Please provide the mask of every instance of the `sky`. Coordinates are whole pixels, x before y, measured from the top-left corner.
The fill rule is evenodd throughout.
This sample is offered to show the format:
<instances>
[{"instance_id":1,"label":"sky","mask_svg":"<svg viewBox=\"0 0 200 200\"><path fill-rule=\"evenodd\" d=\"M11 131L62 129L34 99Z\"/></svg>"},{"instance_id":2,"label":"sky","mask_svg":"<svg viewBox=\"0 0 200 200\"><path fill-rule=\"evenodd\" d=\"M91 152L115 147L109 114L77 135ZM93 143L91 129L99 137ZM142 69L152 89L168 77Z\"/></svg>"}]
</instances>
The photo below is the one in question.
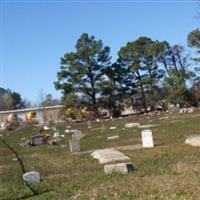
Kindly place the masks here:
<instances>
[{"instance_id":1,"label":"sky","mask_svg":"<svg viewBox=\"0 0 200 200\"><path fill-rule=\"evenodd\" d=\"M117 53L122 46L125 46L128 41L133 41L142 36L147 36L155 40L167 40L171 45L179 44L187 48L187 35L193 30L199 27L199 20L197 16L199 7L196 0L152 0L106 1L101 0L97 1L93 0L83 1L67 1L23 0L25 1L9 0L0 0L1 7L0 12L1 33L0 38L0 76L0 87L7 88L20 93L22 97L28 99L33 103L37 103L42 95L51 93L55 99L61 97L61 93L55 90L53 82L57 80L56 75L60 67L60 58L67 52L75 51L74 47L78 38L84 33L88 33L90 35L94 35L97 40L102 39L104 46L110 46L112 59L113 63L117 58Z\"/></svg>"}]
</instances>

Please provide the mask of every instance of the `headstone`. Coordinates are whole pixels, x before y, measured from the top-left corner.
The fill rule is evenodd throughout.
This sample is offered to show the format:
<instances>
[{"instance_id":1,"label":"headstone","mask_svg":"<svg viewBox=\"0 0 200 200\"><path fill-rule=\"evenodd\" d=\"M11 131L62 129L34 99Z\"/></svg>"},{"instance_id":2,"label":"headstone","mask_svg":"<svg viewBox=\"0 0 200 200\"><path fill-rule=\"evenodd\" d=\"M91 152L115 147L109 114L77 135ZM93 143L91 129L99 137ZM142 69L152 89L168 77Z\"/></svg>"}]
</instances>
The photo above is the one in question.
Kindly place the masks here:
<instances>
[{"instance_id":1,"label":"headstone","mask_svg":"<svg viewBox=\"0 0 200 200\"><path fill-rule=\"evenodd\" d=\"M55 132L53 136L55 138L59 138L60 137L60 133L59 132Z\"/></svg>"},{"instance_id":2,"label":"headstone","mask_svg":"<svg viewBox=\"0 0 200 200\"><path fill-rule=\"evenodd\" d=\"M148 124L146 125L140 125L139 128L144 128L142 129L148 128L155 127L159 125L152 124Z\"/></svg>"},{"instance_id":3,"label":"headstone","mask_svg":"<svg viewBox=\"0 0 200 200\"><path fill-rule=\"evenodd\" d=\"M50 130L50 126L49 128L46 124L43 128L45 130Z\"/></svg>"},{"instance_id":4,"label":"headstone","mask_svg":"<svg viewBox=\"0 0 200 200\"><path fill-rule=\"evenodd\" d=\"M82 136L82 132L78 130L76 130L73 134L73 136L72 134L73 139L77 139L80 140Z\"/></svg>"},{"instance_id":5,"label":"headstone","mask_svg":"<svg viewBox=\"0 0 200 200\"><path fill-rule=\"evenodd\" d=\"M140 123L127 123L126 125L125 123L125 128L130 128L139 127L140 125Z\"/></svg>"},{"instance_id":6,"label":"headstone","mask_svg":"<svg viewBox=\"0 0 200 200\"><path fill-rule=\"evenodd\" d=\"M112 130L116 129L116 127L111 127L108 129Z\"/></svg>"},{"instance_id":7,"label":"headstone","mask_svg":"<svg viewBox=\"0 0 200 200\"><path fill-rule=\"evenodd\" d=\"M89 129L92 128L92 124L90 120L87 122L87 124Z\"/></svg>"},{"instance_id":8,"label":"headstone","mask_svg":"<svg viewBox=\"0 0 200 200\"><path fill-rule=\"evenodd\" d=\"M69 129L65 129L65 133L70 133L70 130Z\"/></svg>"},{"instance_id":9,"label":"headstone","mask_svg":"<svg viewBox=\"0 0 200 200\"><path fill-rule=\"evenodd\" d=\"M80 145L79 140L75 139L71 139L73 140L69 140L70 150L70 152L80 152Z\"/></svg>"},{"instance_id":10,"label":"headstone","mask_svg":"<svg viewBox=\"0 0 200 200\"><path fill-rule=\"evenodd\" d=\"M30 140L30 144L35 146L42 145L46 143L44 136L38 136L40 135L36 136L32 136Z\"/></svg>"},{"instance_id":11,"label":"headstone","mask_svg":"<svg viewBox=\"0 0 200 200\"><path fill-rule=\"evenodd\" d=\"M2 122L4 123L1 123L0 129L5 130L7 128L8 124L6 122Z\"/></svg>"},{"instance_id":12,"label":"headstone","mask_svg":"<svg viewBox=\"0 0 200 200\"><path fill-rule=\"evenodd\" d=\"M129 172L133 171L133 167L132 163L119 163L117 164L110 164L104 165L104 171L106 174L116 172L125 174Z\"/></svg>"},{"instance_id":13,"label":"headstone","mask_svg":"<svg viewBox=\"0 0 200 200\"><path fill-rule=\"evenodd\" d=\"M117 135L113 136L107 137L107 140L114 140L119 138L119 135Z\"/></svg>"},{"instance_id":14,"label":"headstone","mask_svg":"<svg viewBox=\"0 0 200 200\"><path fill-rule=\"evenodd\" d=\"M194 112L194 108L192 107L191 107L187 109L187 112L190 113Z\"/></svg>"},{"instance_id":15,"label":"headstone","mask_svg":"<svg viewBox=\"0 0 200 200\"><path fill-rule=\"evenodd\" d=\"M145 129L147 130L143 130L142 133L142 140L143 148L150 148L154 146L153 142L152 131L149 129Z\"/></svg>"},{"instance_id":16,"label":"headstone","mask_svg":"<svg viewBox=\"0 0 200 200\"><path fill-rule=\"evenodd\" d=\"M190 135L192 136L188 136L185 141L185 145L186 144L193 146L199 146L200 148L200 135Z\"/></svg>"},{"instance_id":17,"label":"headstone","mask_svg":"<svg viewBox=\"0 0 200 200\"><path fill-rule=\"evenodd\" d=\"M38 172L34 171L29 171L31 172L28 172L24 174L23 175L23 179L26 183L30 184L35 183L40 183L40 174Z\"/></svg>"}]
</instances>

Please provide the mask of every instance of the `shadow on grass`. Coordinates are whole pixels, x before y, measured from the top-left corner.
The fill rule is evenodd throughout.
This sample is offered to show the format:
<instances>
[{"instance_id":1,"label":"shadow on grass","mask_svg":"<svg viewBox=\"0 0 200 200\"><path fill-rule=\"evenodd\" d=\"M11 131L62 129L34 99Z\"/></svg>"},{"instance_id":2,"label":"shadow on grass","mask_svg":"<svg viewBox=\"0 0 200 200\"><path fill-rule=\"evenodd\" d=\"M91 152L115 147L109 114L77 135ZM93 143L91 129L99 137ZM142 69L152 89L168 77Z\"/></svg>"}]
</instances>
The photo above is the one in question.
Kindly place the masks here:
<instances>
[{"instance_id":1,"label":"shadow on grass","mask_svg":"<svg viewBox=\"0 0 200 200\"><path fill-rule=\"evenodd\" d=\"M35 193L27 195L13 199L9 198L4 198L1 200L20 200L29 198L38 196L46 193L53 192L53 190L46 190L48 191L39 192L35 194Z\"/></svg>"}]
</instances>

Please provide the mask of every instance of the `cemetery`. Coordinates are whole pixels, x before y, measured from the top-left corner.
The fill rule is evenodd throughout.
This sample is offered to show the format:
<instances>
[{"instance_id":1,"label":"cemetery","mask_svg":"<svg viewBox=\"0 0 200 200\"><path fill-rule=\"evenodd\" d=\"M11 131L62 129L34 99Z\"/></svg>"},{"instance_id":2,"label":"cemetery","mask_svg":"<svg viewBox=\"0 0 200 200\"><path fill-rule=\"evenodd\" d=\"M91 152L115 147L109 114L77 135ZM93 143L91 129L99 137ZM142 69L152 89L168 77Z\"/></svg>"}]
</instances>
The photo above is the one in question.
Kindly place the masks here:
<instances>
[{"instance_id":1,"label":"cemetery","mask_svg":"<svg viewBox=\"0 0 200 200\"><path fill-rule=\"evenodd\" d=\"M64 122L55 124L55 127L44 126L44 130L41 134L41 127L33 126L17 129L11 131L5 130L1 132L1 139L6 141L17 153L18 157L2 143L0 143L1 153L0 174L2 179L1 184L1 194L0 199L72 199L135 199L139 200L148 199L188 199L186 200L198 199L200 193L197 189L199 185L200 155L200 127L199 123L200 113L200 109L196 109L191 113L172 113L162 112L158 115L149 116L149 114L133 115L125 117L96 120L91 120L88 128L88 122ZM48 145L43 135L47 134L56 141L56 145ZM26 139L30 140L32 144L24 148L19 144ZM22 171L18 158L22 161L24 167L24 171ZM25 185L28 184L31 190ZM37 192L36 196L33 191Z\"/></svg>"}]
</instances>

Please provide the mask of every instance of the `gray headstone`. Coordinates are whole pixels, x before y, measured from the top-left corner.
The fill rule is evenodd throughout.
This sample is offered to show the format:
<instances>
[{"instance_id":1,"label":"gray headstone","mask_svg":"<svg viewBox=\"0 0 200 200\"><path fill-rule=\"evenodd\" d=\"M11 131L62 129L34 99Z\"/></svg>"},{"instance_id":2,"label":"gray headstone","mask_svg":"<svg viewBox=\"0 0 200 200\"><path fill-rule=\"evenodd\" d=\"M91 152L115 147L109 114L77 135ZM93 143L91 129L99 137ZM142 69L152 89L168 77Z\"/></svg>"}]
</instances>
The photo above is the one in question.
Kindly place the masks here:
<instances>
[{"instance_id":1,"label":"gray headstone","mask_svg":"<svg viewBox=\"0 0 200 200\"><path fill-rule=\"evenodd\" d=\"M82 134L82 132L78 130L77 130L73 133L72 137L73 135L73 139L78 139L79 140L81 138Z\"/></svg>"},{"instance_id":2,"label":"gray headstone","mask_svg":"<svg viewBox=\"0 0 200 200\"><path fill-rule=\"evenodd\" d=\"M142 143L144 148L150 148L154 146L153 142L152 131L150 129L146 129L142 131Z\"/></svg>"},{"instance_id":3,"label":"gray headstone","mask_svg":"<svg viewBox=\"0 0 200 200\"><path fill-rule=\"evenodd\" d=\"M71 139L73 140L69 140L70 150L70 152L80 152L80 144L78 139Z\"/></svg>"},{"instance_id":4,"label":"gray headstone","mask_svg":"<svg viewBox=\"0 0 200 200\"><path fill-rule=\"evenodd\" d=\"M32 137L31 138L31 144L37 146L38 145L42 145L46 143L45 140L44 136L34 136Z\"/></svg>"},{"instance_id":5,"label":"gray headstone","mask_svg":"<svg viewBox=\"0 0 200 200\"><path fill-rule=\"evenodd\" d=\"M30 184L35 183L40 183L40 174L38 172L34 171L29 171L31 172L28 172L24 174L23 175L23 179L25 182Z\"/></svg>"}]
</instances>

